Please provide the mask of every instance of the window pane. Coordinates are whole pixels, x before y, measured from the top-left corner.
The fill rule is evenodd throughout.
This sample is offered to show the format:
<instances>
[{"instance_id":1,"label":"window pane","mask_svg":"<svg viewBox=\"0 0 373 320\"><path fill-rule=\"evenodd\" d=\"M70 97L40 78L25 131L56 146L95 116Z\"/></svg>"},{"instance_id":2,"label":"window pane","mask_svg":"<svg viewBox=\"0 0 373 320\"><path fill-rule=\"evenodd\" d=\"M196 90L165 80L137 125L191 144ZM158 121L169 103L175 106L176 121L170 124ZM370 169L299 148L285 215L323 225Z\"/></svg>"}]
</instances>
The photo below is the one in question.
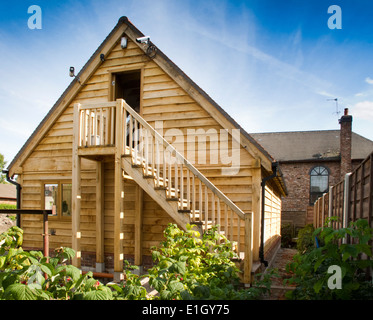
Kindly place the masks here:
<instances>
[{"instance_id":1,"label":"window pane","mask_svg":"<svg viewBox=\"0 0 373 320\"><path fill-rule=\"evenodd\" d=\"M72 184L62 184L62 216L71 216L72 197Z\"/></svg>"},{"instance_id":2,"label":"window pane","mask_svg":"<svg viewBox=\"0 0 373 320\"><path fill-rule=\"evenodd\" d=\"M45 209L48 210L52 210L52 215L57 215L57 209L58 189L58 184L45 184L44 187L44 195Z\"/></svg>"},{"instance_id":3,"label":"window pane","mask_svg":"<svg viewBox=\"0 0 373 320\"><path fill-rule=\"evenodd\" d=\"M311 176L311 193L318 192L323 192L327 191L328 187L328 176L323 176L319 175L321 176Z\"/></svg>"}]
</instances>

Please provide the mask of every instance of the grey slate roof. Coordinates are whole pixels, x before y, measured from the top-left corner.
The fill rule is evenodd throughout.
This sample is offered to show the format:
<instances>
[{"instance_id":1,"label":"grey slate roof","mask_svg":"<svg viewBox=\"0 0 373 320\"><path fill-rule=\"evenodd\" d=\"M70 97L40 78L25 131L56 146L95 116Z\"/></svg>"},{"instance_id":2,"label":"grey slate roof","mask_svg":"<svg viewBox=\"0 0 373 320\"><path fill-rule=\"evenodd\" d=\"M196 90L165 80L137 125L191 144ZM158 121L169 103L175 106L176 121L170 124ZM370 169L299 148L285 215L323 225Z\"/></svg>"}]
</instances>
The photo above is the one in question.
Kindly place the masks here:
<instances>
[{"instance_id":1,"label":"grey slate roof","mask_svg":"<svg viewBox=\"0 0 373 320\"><path fill-rule=\"evenodd\" d=\"M253 133L249 134L278 161L291 161L314 160L320 159L329 160L339 159L340 153L340 130L327 130L323 131L310 131L288 132ZM363 137L353 132L352 135L352 160L361 159L365 159L373 150L373 141Z\"/></svg>"}]
</instances>

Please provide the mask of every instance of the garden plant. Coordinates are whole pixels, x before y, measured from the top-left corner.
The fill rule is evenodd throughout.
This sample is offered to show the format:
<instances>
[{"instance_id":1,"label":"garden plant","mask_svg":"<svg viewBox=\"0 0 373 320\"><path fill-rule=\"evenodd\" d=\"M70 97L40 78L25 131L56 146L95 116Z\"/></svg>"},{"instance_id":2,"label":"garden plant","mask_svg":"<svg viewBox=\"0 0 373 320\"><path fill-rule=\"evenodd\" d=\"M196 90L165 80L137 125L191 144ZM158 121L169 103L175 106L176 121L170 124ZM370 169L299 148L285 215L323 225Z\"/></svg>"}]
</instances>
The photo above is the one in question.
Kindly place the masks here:
<instances>
[{"instance_id":1,"label":"garden plant","mask_svg":"<svg viewBox=\"0 0 373 320\"><path fill-rule=\"evenodd\" d=\"M158 248L152 248L152 255L155 263L154 267L148 270L149 274L141 276L132 273L130 265L126 264L124 281L120 283L110 283L104 284L93 278L92 272L82 274L81 270L75 267L69 263L76 253L73 249L65 247L57 248L53 257L46 257L39 251L26 251L22 250L23 236L23 230L15 226L0 235L0 300L134 300L157 299L177 300L182 299L258 299L270 289L269 275L249 289L241 288L239 282L239 271L232 259L237 258L232 250L233 243L230 242L213 227L201 237L197 231L193 230L193 226L188 226L187 231L180 230L175 224L171 224L163 231L166 239ZM146 290L141 283L141 277L149 277L149 284L160 294L149 297Z\"/></svg>"},{"instance_id":2,"label":"garden plant","mask_svg":"<svg viewBox=\"0 0 373 320\"><path fill-rule=\"evenodd\" d=\"M305 238L299 247L300 251L294 256L293 261L287 265L287 271L293 274L292 278L285 280L285 283L296 285L296 289L291 291L287 292L287 298L292 299L320 300L341 299L373 299L373 288L369 269L373 267L372 251L373 229L369 227L367 219L361 219L351 223L345 228L333 229L329 224L337 218L332 217L324 226L313 231L312 236L313 241L310 242L310 229L309 225L304 232ZM335 266L341 270L341 283L340 288L336 288L331 282L330 278L335 274L329 271L331 266ZM346 242L347 237L350 241ZM308 246L304 245L308 242Z\"/></svg>"}]
</instances>

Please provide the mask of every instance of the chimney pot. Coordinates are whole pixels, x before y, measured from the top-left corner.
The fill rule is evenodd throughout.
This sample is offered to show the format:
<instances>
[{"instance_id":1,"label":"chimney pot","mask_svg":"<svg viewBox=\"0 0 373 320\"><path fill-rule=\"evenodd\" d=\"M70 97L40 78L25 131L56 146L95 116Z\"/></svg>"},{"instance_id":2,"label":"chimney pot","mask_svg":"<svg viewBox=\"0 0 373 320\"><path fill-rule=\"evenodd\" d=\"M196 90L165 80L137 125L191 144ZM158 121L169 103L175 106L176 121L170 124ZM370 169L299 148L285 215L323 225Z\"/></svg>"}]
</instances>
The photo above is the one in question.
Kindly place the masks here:
<instances>
[{"instance_id":1,"label":"chimney pot","mask_svg":"<svg viewBox=\"0 0 373 320\"><path fill-rule=\"evenodd\" d=\"M344 115L347 116L348 114L348 108L345 108L344 111Z\"/></svg>"}]
</instances>

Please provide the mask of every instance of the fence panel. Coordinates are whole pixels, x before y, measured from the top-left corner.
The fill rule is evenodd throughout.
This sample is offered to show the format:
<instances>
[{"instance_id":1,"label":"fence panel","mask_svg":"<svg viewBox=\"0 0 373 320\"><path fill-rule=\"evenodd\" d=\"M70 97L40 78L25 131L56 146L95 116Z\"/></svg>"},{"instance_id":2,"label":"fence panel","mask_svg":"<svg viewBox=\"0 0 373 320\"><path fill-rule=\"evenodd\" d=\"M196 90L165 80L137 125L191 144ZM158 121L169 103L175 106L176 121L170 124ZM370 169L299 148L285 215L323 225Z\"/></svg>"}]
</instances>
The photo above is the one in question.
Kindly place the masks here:
<instances>
[{"instance_id":1,"label":"fence panel","mask_svg":"<svg viewBox=\"0 0 373 320\"><path fill-rule=\"evenodd\" d=\"M346 226L351 222L363 218L368 220L370 227L373 227L373 153L371 153L353 172L346 175L344 179L329 189L329 192L325 194L314 203L314 224L315 228L324 226L327 217L333 216L338 217L338 221L332 222L332 227L336 229Z\"/></svg>"}]
</instances>

